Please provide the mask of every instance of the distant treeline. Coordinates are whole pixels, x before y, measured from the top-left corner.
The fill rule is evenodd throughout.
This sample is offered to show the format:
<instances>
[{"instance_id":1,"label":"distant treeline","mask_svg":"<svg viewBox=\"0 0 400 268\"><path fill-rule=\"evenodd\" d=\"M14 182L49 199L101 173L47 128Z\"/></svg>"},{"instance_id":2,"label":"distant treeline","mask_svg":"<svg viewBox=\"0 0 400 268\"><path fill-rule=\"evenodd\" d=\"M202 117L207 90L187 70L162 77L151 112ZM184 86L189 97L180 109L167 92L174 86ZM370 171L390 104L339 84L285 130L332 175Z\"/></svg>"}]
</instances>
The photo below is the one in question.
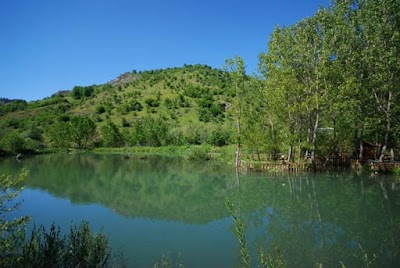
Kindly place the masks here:
<instances>
[{"instance_id":1,"label":"distant treeline","mask_svg":"<svg viewBox=\"0 0 400 268\"><path fill-rule=\"evenodd\" d=\"M27 102L25 100L15 99L0 98L0 115L11 112L13 112L21 110L25 110L27 106Z\"/></svg>"}]
</instances>

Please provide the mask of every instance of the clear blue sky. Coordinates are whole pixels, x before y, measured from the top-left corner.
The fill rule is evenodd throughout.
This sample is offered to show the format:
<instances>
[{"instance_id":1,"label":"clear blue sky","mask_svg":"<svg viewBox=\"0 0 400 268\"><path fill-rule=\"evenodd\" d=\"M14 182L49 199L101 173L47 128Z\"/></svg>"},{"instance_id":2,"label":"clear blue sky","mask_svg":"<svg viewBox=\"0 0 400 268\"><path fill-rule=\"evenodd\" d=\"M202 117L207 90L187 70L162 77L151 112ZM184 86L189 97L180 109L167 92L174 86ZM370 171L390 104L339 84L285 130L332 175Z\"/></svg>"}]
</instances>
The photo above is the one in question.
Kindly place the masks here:
<instances>
[{"instance_id":1,"label":"clear blue sky","mask_svg":"<svg viewBox=\"0 0 400 268\"><path fill-rule=\"evenodd\" d=\"M105 83L125 72L134 70L145 70L169 67L179 67L185 64L206 64L219 69L224 65L224 59L239 55L244 58L249 74L256 70L259 52L266 51L268 38L275 26L287 26L313 14L321 6L328 6L330 0L161 0L0 0L0 97L35 100L44 98L60 90L71 89L76 85L88 85Z\"/></svg>"}]
</instances>

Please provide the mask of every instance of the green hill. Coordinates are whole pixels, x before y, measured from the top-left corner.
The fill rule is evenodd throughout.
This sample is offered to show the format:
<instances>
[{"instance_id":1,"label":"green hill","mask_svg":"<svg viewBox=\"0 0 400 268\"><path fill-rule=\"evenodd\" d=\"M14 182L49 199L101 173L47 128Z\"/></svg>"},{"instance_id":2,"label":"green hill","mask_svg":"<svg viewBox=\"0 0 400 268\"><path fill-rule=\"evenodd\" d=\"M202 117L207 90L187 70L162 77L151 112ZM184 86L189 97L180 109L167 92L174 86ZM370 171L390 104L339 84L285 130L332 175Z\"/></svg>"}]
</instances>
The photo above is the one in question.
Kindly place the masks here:
<instances>
[{"instance_id":1,"label":"green hill","mask_svg":"<svg viewBox=\"0 0 400 268\"><path fill-rule=\"evenodd\" d=\"M0 103L0 135L3 151L15 153L23 148L27 150L39 150L56 147L82 147L73 142L67 142L62 136L58 137L63 143L57 140L57 127L60 131L68 128L68 123L75 117L83 117L88 118L95 123L96 132L83 147L101 146L150 145L154 146L210 143L216 145L223 145L230 142L231 136L232 121L229 115L229 110L232 100L229 88L229 74L221 70L214 69L206 65L186 65L180 68L172 68L139 72L135 71L125 73L106 84L86 86L76 86L69 91L60 91L47 98L37 101L27 102L23 100L11 100L3 99ZM116 142L108 142L103 140L107 126L113 126ZM156 141L150 141L151 136L156 139Z\"/></svg>"}]
</instances>

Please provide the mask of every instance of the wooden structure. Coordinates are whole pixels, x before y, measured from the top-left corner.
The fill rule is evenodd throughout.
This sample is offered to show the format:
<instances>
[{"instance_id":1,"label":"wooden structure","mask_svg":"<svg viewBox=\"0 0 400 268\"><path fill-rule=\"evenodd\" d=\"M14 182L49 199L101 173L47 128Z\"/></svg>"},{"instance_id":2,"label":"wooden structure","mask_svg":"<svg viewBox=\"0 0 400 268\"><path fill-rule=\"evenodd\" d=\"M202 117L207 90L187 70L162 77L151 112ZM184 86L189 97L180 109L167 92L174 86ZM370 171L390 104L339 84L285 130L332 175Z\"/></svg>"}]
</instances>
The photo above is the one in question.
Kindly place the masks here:
<instances>
[{"instance_id":1,"label":"wooden structure","mask_svg":"<svg viewBox=\"0 0 400 268\"><path fill-rule=\"evenodd\" d=\"M381 172L385 173L389 172L393 169L395 168L399 168L400 170L400 162L398 161L385 161L373 160L369 160L368 163L371 170L375 172Z\"/></svg>"},{"instance_id":2,"label":"wooden structure","mask_svg":"<svg viewBox=\"0 0 400 268\"><path fill-rule=\"evenodd\" d=\"M267 172L278 172L287 171L291 172L302 171L310 171L311 167L309 163L304 163L284 162L286 161L278 162L249 162L241 159L240 164L240 170L242 171Z\"/></svg>"}]
</instances>

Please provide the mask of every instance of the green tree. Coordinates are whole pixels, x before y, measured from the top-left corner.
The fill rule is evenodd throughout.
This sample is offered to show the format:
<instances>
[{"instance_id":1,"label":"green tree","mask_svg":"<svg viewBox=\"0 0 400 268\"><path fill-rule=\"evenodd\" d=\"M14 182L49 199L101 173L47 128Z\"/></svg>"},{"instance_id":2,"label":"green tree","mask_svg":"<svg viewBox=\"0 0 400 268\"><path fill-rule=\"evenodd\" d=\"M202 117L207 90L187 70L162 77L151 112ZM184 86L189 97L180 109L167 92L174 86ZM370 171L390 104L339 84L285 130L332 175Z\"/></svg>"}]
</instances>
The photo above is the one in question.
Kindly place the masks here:
<instances>
[{"instance_id":1,"label":"green tree","mask_svg":"<svg viewBox=\"0 0 400 268\"><path fill-rule=\"evenodd\" d=\"M343 114L342 118L337 121L347 126L353 123L354 127L347 128L356 133L356 139L358 143L358 157L362 161L364 149L364 140L372 140L383 145L380 157L381 161L388 147L392 148L397 144L394 135L398 128L396 120L399 110L397 103L399 78L399 47L400 39L399 28L400 22L399 10L400 6L398 1L373 1L369 0L359 1L352 0L350 1L338 0L333 2L331 13L333 25L333 31L328 37L331 41L331 46L334 53L336 69L340 77L337 95L339 100L336 111ZM347 140L352 134L347 130ZM346 132L346 127L343 127L339 130Z\"/></svg>"},{"instance_id":2,"label":"green tree","mask_svg":"<svg viewBox=\"0 0 400 268\"><path fill-rule=\"evenodd\" d=\"M95 141L96 133L96 126L94 122L89 118L85 116L75 116L70 119L68 126L68 133L70 142L78 149L86 149L90 147Z\"/></svg>"},{"instance_id":3,"label":"green tree","mask_svg":"<svg viewBox=\"0 0 400 268\"><path fill-rule=\"evenodd\" d=\"M9 132L1 139L2 146L5 150L6 151L12 154L16 154L19 153L25 149L25 141L18 133L14 132Z\"/></svg>"},{"instance_id":4,"label":"green tree","mask_svg":"<svg viewBox=\"0 0 400 268\"><path fill-rule=\"evenodd\" d=\"M69 144L69 133L68 129L69 125L67 122L61 121L57 121L50 127L47 133L51 140L54 147L57 148L67 148Z\"/></svg>"},{"instance_id":5,"label":"green tree","mask_svg":"<svg viewBox=\"0 0 400 268\"><path fill-rule=\"evenodd\" d=\"M242 115L243 109L243 105L245 93L245 82L246 78L245 69L245 65L243 60L240 56L236 56L232 59L226 59L226 68L229 73L232 80L231 90L235 97L234 102L234 106L236 121L236 133L237 147L235 160L236 170L238 171L241 155L241 146L242 148L241 139L242 134L241 131Z\"/></svg>"},{"instance_id":6,"label":"green tree","mask_svg":"<svg viewBox=\"0 0 400 268\"><path fill-rule=\"evenodd\" d=\"M154 118L150 116L149 116L142 118L143 130L143 140L144 144L142 145L155 146L161 146L166 145L166 144L168 140L168 127L166 123L159 117L158 118Z\"/></svg>"},{"instance_id":7,"label":"green tree","mask_svg":"<svg viewBox=\"0 0 400 268\"><path fill-rule=\"evenodd\" d=\"M276 28L270 39L268 53L260 55L260 66L261 72L267 79L267 90L275 97L276 113L285 115L284 121L287 133L286 138L289 144L289 161L291 159L295 143L299 145L299 154L305 135L306 145L305 156L310 158L315 168L318 135L321 125L328 121L323 117L329 102L327 96L332 83L330 73L332 62L330 48L327 44L326 34L330 31L328 11L321 9L313 17L305 19L290 27Z\"/></svg>"},{"instance_id":8,"label":"green tree","mask_svg":"<svg viewBox=\"0 0 400 268\"><path fill-rule=\"evenodd\" d=\"M277 115L281 112L273 108L273 103L279 100L272 98L272 95L266 94L265 81L260 80L253 78L248 83L246 89L246 96L243 108L243 121L242 125L243 141L244 147L251 150L252 154L256 153L258 157L258 160L261 160L260 156L260 152L266 150L270 152L271 158L275 158L281 144L281 125L278 120L279 117Z\"/></svg>"},{"instance_id":9,"label":"green tree","mask_svg":"<svg viewBox=\"0 0 400 268\"><path fill-rule=\"evenodd\" d=\"M106 147L118 147L121 145L122 141L122 136L118 128L115 124L110 121L107 121L106 124L101 127L101 133L103 144Z\"/></svg>"},{"instance_id":10,"label":"green tree","mask_svg":"<svg viewBox=\"0 0 400 268\"><path fill-rule=\"evenodd\" d=\"M71 94L74 99L80 99L84 97L89 97L93 95L95 91L93 86L75 86L72 90Z\"/></svg>"},{"instance_id":11,"label":"green tree","mask_svg":"<svg viewBox=\"0 0 400 268\"><path fill-rule=\"evenodd\" d=\"M338 100L330 106L332 115L338 115L335 129L341 139L336 140L350 139L354 137L354 146L359 148L357 154L360 161L363 161L364 150L363 146L364 140L369 138L372 134L370 124L374 110L374 104L368 79L370 71L363 52L367 44L365 36L361 30L362 26L361 15L359 11L361 2L355 1L335 1L331 11L333 30L327 37L330 42L334 57L334 68L331 70L337 74L338 80L337 90L333 92L332 97Z\"/></svg>"},{"instance_id":12,"label":"green tree","mask_svg":"<svg viewBox=\"0 0 400 268\"><path fill-rule=\"evenodd\" d=\"M387 0L379 1L365 0L359 7L361 20L362 32L365 37L367 43L363 52L368 69L370 70L368 78L371 94L374 98L375 102L376 111L379 115L379 120L384 122L381 133L383 134L381 139L382 143L382 149L380 159L381 161L387 150L388 146L393 146L393 140L392 136L394 119L399 110L398 102L400 77L400 1Z\"/></svg>"}]
</instances>

